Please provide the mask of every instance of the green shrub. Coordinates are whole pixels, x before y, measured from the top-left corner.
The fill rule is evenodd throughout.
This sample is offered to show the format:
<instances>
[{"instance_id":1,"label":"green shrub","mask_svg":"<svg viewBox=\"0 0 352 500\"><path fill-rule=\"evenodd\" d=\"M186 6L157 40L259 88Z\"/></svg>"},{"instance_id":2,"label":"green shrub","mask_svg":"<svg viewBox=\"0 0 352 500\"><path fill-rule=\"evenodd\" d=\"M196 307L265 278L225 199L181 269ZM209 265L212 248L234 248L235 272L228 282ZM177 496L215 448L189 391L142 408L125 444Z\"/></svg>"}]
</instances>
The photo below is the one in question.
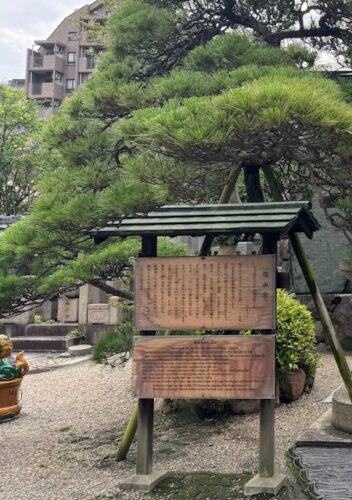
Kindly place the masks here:
<instances>
[{"instance_id":1,"label":"green shrub","mask_svg":"<svg viewBox=\"0 0 352 500\"><path fill-rule=\"evenodd\" d=\"M102 363L110 356L118 354L121 354L121 361L124 362L129 358L133 348L133 337L139 333L133 328L132 316L133 310L132 306L123 305L119 304L119 308L123 309L122 319L121 323L115 328L107 331L98 341L95 345L93 351L93 360L98 363Z\"/></svg>"},{"instance_id":2,"label":"green shrub","mask_svg":"<svg viewBox=\"0 0 352 500\"><path fill-rule=\"evenodd\" d=\"M276 337L277 347L277 370L279 375L283 374L298 368L302 368L307 375L314 376L319 360L319 356L314 349L316 341L314 327L314 321L309 310L290 294L282 290L278 290L277 295L277 333Z\"/></svg>"},{"instance_id":3,"label":"green shrub","mask_svg":"<svg viewBox=\"0 0 352 500\"><path fill-rule=\"evenodd\" d=\"M314 377L319 360L319 356L314 350L316 340L314 330L314 322L310 311L289 293L279 289L277 292L277 321L276 344L276 361L277 375L279 376L299 368L303 369L307 375ZM247 334L252 333L244 330L241 334Z\"/></svg>"},{"instance_id":4,"label":"green shrub","mask_svg":"<svg viewBox=\"0 0 352 500\"><path fill-rule=\"evenodd\" d=\"M133 337L136 333L131 326L131 324L126 323L122 323L115 329L107 331L98 341L95 345L93 351L93 360L98 363L102 363L110 356L117 354L121 354L121 361L125 361L129 358L133 345Z\"/></svg>"},{"instance_id":5,"label":"green shrub","mask_svg":"<svg viewBox=\"0 0 352 500\"><path fill-rule=\"evenodd\" d=\"M77 338L85 338L85 333L82 329L78 328L73 328L75 329L69 330L71 331L67 333L67 337L72 339Z\"/></svg>"}]
</instances>

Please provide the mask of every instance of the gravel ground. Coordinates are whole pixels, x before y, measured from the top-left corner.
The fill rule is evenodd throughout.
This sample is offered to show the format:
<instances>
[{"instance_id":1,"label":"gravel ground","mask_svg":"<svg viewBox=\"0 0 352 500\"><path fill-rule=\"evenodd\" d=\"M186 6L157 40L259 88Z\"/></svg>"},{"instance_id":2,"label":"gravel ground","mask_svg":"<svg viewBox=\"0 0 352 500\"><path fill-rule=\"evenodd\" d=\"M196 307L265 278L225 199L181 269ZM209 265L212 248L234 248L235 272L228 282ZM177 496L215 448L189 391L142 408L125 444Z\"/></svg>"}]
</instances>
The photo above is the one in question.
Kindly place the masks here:
<instances>
[{"instance_id":1,"label":"gravel ground","mask_svg":"<svg viewBox=\"0 0 352 500\"><path fill-rule=\"evenodd\" d=\"M109 498L133 499L142 498L142 494L119 491L119 481L134 472L136 448L134 443L127 461L117 464L112 456L117 450L117 436L121 435L133 405L131 386L131 364L113 369L88 362L54 371L27 376L23 382L23 409L19 418L12 422L0 425L1 447L0 472L0 500L102 499ZM155 469L192 471L203 470L225 472L256 471L258 459L258 415L225 419L213 419L197 422L190 416L186 422L185 417L161 415L156 418L155 455ZM312 391L293 404L280 406L276 412L276 466L278 470L286 470L285 453L299 435L305 429L327 410L328 405L322 401L341 383L337 368L331 355L323 354L315 385Z\"/></svg>"}]
</instances>

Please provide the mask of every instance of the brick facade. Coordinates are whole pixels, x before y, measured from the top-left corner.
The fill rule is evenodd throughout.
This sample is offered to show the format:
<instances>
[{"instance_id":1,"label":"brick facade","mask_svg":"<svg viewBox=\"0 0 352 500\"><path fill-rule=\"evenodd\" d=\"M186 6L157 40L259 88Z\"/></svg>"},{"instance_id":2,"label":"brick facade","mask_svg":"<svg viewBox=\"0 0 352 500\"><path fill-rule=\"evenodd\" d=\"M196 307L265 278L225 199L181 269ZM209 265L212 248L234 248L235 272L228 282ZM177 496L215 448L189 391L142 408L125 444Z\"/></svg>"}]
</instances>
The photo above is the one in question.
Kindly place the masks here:
<instances>
[{"instance_id":1,"label":"brick facade","mask_svg":"<svg viewBox=\"0 0 352 500\"><path fill-rule=\"evenodd\" d=\"M38 40L34 42L35 48L27 49L26 80L25 84L26 96L30 99L36 99L45 107L54 109L60 105L63 100L88 80L95 66L97 54L102 50L101 42L98 37L94 35L94 31L90 29L90 25L105 24L109 13L101 2L96 1L77 10L63 20L46 40Z\"/></svg>"}]
</instances>

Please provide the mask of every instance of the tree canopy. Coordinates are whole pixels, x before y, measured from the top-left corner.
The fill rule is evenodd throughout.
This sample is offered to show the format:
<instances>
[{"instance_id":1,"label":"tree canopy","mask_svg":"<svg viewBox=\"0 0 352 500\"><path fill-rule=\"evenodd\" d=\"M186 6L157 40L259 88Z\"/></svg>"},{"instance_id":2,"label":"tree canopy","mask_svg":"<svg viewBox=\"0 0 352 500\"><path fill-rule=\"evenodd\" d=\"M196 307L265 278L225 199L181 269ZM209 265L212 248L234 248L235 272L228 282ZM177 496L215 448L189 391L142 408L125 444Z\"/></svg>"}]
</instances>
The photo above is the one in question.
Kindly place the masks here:
<instances>
[{"instance_id":1,"label":"tree canopy","mask_svg":"<svg viewBox=\"0 0 352 500\"><path fill-rule=\"evenodd\" d=\"M40 160L37 153L38 147L38 135L40 124L38 117L38 109L33 101L27 101L22 92L0 84L0 213L7 215L18 214L26 210L35 194L34 180L40 169Z\"/></svg>"},{"instance_id":2,"label":"tree canopy","mask_svg":"<svg viewBox=\"0 0 352 500\"><path fill-rule=\"evenodd\" d=\"M279 48L275 42L251 27L252 34L238 32L240 26L250 28L236 21L228 24L233 12L249 12L264 25L269 15L268 29L272 34L292 30L296 19L292 12L278 20L278 9L289 8L291 2L276 2L262 7L256 2L172 2L137 0L125 0L116 9L107 28L107 47L91 80L61 106L60 113L45 124L40 141L40 155L45 168L36 188L38 196L27 215L0 236L0 308L2 312L19 310L25 305L51 297L88 281L107 291L129 297L128 293L108 288L104 280L114 277L125 279L131 264L130 258L139 253L139 241L123 241L113 238L96 247L90 237L90 229L104 225L112 217L118 220L129 214L140 213L167 202L216 202L234 165L242 166L247 193L243 191L244 199L251 199L248 171L264 166L274 169L287 199L301 198L310 189L325 189L340 203L348 199L351 185L351 150L349 143L352 127L352 112L349 89L328 80L311 69L316 55L300 45ZM161 253L186 252L164 241L161 245Z\"/></svg>"}]
</instances>

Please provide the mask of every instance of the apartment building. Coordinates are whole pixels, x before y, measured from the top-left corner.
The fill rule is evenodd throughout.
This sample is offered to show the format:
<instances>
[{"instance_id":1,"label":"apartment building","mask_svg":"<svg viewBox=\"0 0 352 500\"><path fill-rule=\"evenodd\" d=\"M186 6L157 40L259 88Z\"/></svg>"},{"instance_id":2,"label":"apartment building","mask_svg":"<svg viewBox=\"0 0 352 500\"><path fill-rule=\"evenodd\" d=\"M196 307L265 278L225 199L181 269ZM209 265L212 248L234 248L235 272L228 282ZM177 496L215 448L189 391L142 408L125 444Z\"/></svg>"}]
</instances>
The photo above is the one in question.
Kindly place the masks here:
<instances>
[{"instance_id":1,"label":"apartment building","mask_svg":"<svg viewBox=\"0 0 352 500\"><path fill-rule=\"evenodd\" d=\"M8 83L9 86L17 90L25 90L25 79L23 78L14 78L16 79L9 80Z\"/></svg>"},{"instance_id":2,"label":"apartment building","mask_svg":"<svg viewBox=\"0 0 352 500\"><path fill-rule=\"evenodd\" d=\"M105 23L110 13L102 2L96 1L75 11L64 19L46 40L35 40L33 48L27 50L27 56L25 90L27 98L38 100L43 107L55 110L65 98L73 93L77 88L88 80L95 67L97 54L103 49L98 28Z\"/></svg>"}]
</instances>

